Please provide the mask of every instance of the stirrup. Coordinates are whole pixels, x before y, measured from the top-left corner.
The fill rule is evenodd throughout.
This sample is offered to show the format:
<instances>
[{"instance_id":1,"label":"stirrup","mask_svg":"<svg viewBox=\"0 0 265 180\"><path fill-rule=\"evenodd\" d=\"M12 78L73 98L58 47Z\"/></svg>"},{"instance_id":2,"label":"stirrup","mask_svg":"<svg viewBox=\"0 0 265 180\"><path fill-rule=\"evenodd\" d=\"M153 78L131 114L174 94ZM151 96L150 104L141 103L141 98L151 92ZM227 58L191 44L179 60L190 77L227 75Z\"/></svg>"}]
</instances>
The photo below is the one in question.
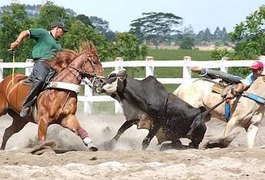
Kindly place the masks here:
<instances>
[{"instance_id":1,"label":"stirrup","mask_svg":"<svg viewBox=\"0 0 265 180\"><path fill-rule=\"evenodd\" d=\"M30 115L32 111L32 107L30 106L27 106L23 107L20 113L21 118L22 117L25 117Z\"/></svg>"}]
</instances>

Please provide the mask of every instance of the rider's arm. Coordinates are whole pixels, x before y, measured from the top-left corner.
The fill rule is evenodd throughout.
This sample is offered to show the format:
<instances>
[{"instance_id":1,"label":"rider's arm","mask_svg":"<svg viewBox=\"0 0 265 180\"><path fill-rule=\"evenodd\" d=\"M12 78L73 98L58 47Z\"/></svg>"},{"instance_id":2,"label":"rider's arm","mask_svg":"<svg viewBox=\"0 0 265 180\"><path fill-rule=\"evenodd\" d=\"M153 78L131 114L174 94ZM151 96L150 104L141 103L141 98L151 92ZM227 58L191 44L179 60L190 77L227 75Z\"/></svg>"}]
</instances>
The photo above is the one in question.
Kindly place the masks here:
<instances>
[{"instance_id":1,"label":"rider's arm","mask_svg":"<svg viewBox=\"0 0 265 180\"><path fill-rule=\"evenodd\" d=\"M29 36L30 33L29 30L24 30L26 31L22 31L17 38L16 41L15 40L12 44L11 42L10 49L11 50L12 50L16 49L25 38Z\"/></svg>"},{"instance_id":2,"label":"rider's arm","mask_svg":"<svg viewBox=\"0 0 265 180\"><path fill-rule=\"evenodd\" d=\"M238 93L240 93L248 87L247 85L243 83L241 83L237 84L237 87L235 88L235 92Z\"/></svg>"},{"instance_id":3,"label":"rider's arm","mask_svg":"<svg viewBox=\"0 0 265 180\"><path fill-rule=\"evenodd\" d=\"M249 74L243 81L242 79L240 84L239 82L234 90L234 95L238 95L236 94L240 93L250 86L253 82L254 81L253 74L252 72L251 74Z\"/></svg>"},{"instance_id":4,"label":"rider's arm","mask_svg":"<svg viewBox=\"0 0 265 180\"><path fill-rule=\"evenodd\" d=\"M247 81L246 80L247 78L243 80L242 79L241 83L238 83L233 91L231 91L227 94L226 98L228 99L232 99L237 96L249 86Z\"/></svg>"}]
</instances>

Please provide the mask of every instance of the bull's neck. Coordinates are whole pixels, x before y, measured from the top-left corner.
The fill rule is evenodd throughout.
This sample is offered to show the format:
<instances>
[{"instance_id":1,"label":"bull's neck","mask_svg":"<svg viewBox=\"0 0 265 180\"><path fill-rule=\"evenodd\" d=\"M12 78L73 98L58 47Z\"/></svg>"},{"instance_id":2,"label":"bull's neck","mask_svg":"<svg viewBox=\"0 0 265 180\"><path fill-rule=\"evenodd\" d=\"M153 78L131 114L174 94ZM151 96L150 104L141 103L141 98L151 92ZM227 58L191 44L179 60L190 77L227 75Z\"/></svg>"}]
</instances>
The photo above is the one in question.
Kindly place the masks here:
<instances>
[{"instance_id":1,"label":"bull's neck","mask_svg":"<svg viewBox=\"0 0 265 180\"><path fill-rule=\"evenodd\" d=\"M143 95L143 91L142 91L144 87L142 87L142 85L140 81L135 79L129 78L127 78L127 81L126 86L125 86L123 95L126 100L130 101L134 101L135 106L136 105L139 104L145 104L145 100L144 102L145 97Z\"/></svg>"}]
</instances>

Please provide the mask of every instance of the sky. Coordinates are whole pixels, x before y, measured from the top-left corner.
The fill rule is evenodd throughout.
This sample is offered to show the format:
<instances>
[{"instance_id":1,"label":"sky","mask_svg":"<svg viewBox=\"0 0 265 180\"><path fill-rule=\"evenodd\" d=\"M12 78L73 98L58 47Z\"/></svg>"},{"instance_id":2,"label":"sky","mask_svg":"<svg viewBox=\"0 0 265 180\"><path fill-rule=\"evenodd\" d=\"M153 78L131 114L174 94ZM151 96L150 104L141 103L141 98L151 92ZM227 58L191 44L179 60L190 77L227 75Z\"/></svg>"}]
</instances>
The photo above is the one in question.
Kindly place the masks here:
<instances>
[{"instance_id":1,"label":"sky","mask_svg":"<svg viewBox=\"0 0 265 180\"><path fill-rule=\"evenodd\" d=\"M159 12L172 13L183 18L184 22L182 27L187 27L191 25L195 33L197 33L201 30L205 30L208 26L212 34L218 25L221 30L224 26L228 32L233 32L235 25L245 21L247 16L258 10L260 6L265 5L265 0L51 0L55 5L71 9L78 14L84 14L87 16L96 16L109 22L109 28L113 31L124 32L129 31L131 21L142 17L142 12ZM46 2L46 0L0 0L0 7L4 5L8 5L12 2L16 2L22 4L27 4L31 5L42 4Z\"/></svg>"}]
</instances>

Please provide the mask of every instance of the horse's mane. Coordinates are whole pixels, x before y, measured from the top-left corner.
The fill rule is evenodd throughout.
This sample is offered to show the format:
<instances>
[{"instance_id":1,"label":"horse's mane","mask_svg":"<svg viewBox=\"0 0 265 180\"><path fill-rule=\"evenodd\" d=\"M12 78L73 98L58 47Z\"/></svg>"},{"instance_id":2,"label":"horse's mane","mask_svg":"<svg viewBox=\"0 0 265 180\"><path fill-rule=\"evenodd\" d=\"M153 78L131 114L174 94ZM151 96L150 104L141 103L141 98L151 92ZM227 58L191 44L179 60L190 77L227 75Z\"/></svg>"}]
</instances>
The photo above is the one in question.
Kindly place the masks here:
<instances>
[{"instance_id":1,"label":"horse's mane","mask_svg":"<svg viewBox=\"0 0 265 180\"><path fill-rule=\"evenodd\" d=\"M97 58L91 58L92 61L94 61L92 62L96 64L101 61L100 60L98 57L97 49L93 42L89 41L88 41L81 43L81 44L79 48L79 53L83 53L87 55L88 56L97 56Z\"/></svg>"},{"instance_id":2,"label":"horse's mane","mask_svg":"<svg viewBox=\"0 0 265 180\"><path fill-rule=\"evenodd\" d=\"M56 54L48 63L50 66L58 72L60 72L64 69L75 59L80 55L85 54L89 56L92 55L97 55L97 50L93 43L91 42L84 42L84 44L83 42L77 51L76 51L68 49L64 49ZM99 61L99 58L91 58L91 59L96 65Z\"/></svg>"}]
</instances>

